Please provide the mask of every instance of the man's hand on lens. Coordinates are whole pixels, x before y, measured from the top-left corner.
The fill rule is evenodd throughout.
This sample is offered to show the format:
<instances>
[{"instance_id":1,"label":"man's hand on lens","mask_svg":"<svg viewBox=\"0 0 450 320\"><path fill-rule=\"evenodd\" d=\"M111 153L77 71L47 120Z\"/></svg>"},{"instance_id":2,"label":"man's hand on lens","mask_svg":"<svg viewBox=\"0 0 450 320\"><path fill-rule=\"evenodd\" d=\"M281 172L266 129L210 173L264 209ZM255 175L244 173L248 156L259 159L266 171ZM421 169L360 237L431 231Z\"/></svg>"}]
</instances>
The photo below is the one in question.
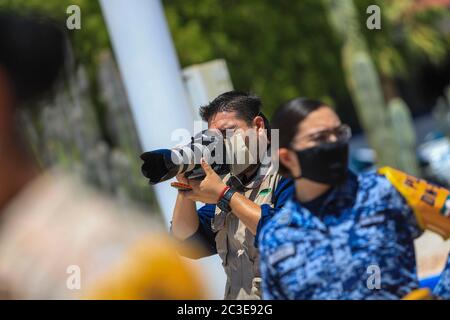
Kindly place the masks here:
<instances>
[{"instance_id":1,"label":"man's hand on lens","mask_svg":"<svg viewBox=\"0 0 450 320\"><path fill-rule=\"evenodd\" d=\"M217 204L218 200L224 189L226 185L219 176L210 166L203 158L202 160L202 167L205 172L206 176L202 181L192 180L188 179L184 177L177 177L178 181L189 184L193 190L191 191L179 191L182 195L191 200L211 204Z\"/></svg>"}]
</instances>

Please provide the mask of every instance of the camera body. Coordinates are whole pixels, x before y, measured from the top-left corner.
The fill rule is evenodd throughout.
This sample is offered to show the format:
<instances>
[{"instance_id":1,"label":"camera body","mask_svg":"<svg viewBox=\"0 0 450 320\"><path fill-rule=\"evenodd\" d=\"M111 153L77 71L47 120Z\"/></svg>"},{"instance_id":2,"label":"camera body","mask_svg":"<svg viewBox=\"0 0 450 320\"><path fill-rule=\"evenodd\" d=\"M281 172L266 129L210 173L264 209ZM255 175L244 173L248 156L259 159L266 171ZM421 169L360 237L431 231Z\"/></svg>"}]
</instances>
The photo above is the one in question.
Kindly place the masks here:
<instances>
[{"instance_id":1,"label":"camera body","mask_svg":"<svg viewBox=\"0 0 450 320\"><path fill-rule=\"evenodd\" d=\"M212 130L208 129L202 131L195 136L191 138L191 142L186 145L169 149L160 149L143 153L140 157L144 162L141 168L143 175L148 178L151 185L168 180L183 172L187 178L200 180L204 178L205 174L201 166L201 158L204 158L206 161L217 174L222 175L226 174L230 172L230 166L226 164L226 159L227 155L223 135L217 130Z\"/></svg>"}]
</instances>

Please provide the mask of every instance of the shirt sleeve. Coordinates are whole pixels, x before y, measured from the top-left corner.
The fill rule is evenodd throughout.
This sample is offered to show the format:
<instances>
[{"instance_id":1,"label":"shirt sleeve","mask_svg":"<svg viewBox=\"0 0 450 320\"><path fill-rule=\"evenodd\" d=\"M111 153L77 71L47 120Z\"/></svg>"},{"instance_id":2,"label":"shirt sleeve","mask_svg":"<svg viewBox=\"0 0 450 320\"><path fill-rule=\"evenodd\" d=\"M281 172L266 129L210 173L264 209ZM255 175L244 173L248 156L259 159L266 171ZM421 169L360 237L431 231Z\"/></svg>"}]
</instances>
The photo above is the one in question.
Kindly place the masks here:
<instances>
[{"instance_id":1,"label":"shirt sleeve","mask_svg":"<svg viewBox=\"0 0 450 320\"><path fill-rule=\"evenodd\" d=\"M287 200L291 198L294 192L295 188L293 180L285 178L281 178L279 183L274 193L274 200L273 207L267 204L261 205L261 217L259 221L257 226L257 230L255 238L255 247L258 247L258 241L261 231L262 227L266 224L275 213L283 207Z\"/></svg>"},{"instance_id":2,"label":"shirt sleeve","mask_svg":"<svg viewBox=\"0 0 450 320\"><path fill-rule=\"evenodd\" d=\"M184 240L185 243L202 248L201 252L196 252L196 254L188 253L183 252L182 254L188 258L197 259L213 255L217 253L216 245L215 240L215 234L212 229L212 221L215 214L215 210L216 206L212 204L207 204L197 210L197 212L199 219L199 225L195 233L190 236Z\"/></svg>"}]
</instances>

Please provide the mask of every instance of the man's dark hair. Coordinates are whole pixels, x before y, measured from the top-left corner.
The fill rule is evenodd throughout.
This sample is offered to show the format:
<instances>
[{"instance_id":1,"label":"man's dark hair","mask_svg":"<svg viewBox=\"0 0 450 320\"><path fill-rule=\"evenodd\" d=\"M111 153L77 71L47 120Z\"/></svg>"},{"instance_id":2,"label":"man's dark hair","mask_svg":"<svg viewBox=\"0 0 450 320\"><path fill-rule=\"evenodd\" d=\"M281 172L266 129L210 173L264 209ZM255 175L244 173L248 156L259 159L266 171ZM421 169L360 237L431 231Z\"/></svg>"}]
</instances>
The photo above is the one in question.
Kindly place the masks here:
<instances>
[{"instance_id":1,"label":"man's dark hair","mask_svg":"<svg viewBox=\"0 0 450 320\"><path fill-rule=\"evenodd\" d=\"M261 112L262 104L260 98L254 94L238 91L230 91L220 95L207 105L200 107L200 115L202 119L207 122L215 115L220 112L230 112L234 111L240 119L244 120L249 126L256 116L261 116L264 120L265 127L269 130L269 123L265 116Z\"/></svg>"},{"instance_id":2,"label":"man's dark hair","mask_svg":"<svg viewBox=\"0 0 450 320\"><path fill-rule=\"evenodd\" d=\"M2 10L0 13L0 65L7 74L12 84L15 96L20 101L24 101L39 97L51 88L62 71L62 67L65 59L66 51L66 38L62 28L58 27L55 22L41 16L28 14L19 14Z\"/></svg>"},{"instance_id":3,"label":"man's dark hair","mask_svg":"<svg viewBox=\"0 0 450 320\"><path fill-rule=\"evenodd\" d=\"M328 106L324 102L312 99L299 97L288 101L280 105L272 117L271 124L273 129L279 129L279 148L291 148L291 144L297 133L299 123L301 123L312 112L324 106ZM284 176L289 177L290 175L288 170L280 162L279 167L279 172Z\"/></svg>"}]
</instances>

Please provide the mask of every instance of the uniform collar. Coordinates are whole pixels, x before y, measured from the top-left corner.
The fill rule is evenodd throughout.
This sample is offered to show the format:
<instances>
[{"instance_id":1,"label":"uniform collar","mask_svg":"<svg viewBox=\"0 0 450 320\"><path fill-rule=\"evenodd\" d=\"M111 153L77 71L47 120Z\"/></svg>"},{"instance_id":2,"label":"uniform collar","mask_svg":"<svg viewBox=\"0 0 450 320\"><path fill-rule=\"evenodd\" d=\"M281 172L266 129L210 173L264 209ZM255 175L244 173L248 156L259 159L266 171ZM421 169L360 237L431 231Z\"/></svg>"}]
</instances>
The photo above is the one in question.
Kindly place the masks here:
<instances>
[{"instance_id":1,"label":"uniform collar","mask_svg":"<svg viewBox=\"0 0 450 320\"><path fill-rule=\"evenodd\" d=\"M328 196L325 200L320 213L325 213L330 212L339 211L345 208L351 207L354 205L356 197L358 186L358 180L356 175L350 170L348 170L347 177L345 181L342 185L337 186L333 188Z\"/></svg>"},{"instance_id":2,"label":"uniform collar","mask_svg":"<svg viewBox=\"0 0 450 320\"><path fill-rule=\"evenodd\" d=\"M318 212L310 212L314 216L319 218L323 218L327 214L338 215L341 211L354 205L356 198L358 187L358 180L356 175L352 171L348 170L347 177L343 184L333 187L329 192L327 196L324 200L322 206ZM300 202L295 199L295 195L294 193L293 198L298 211L309 212Z\"/></svg>"}]
</instances>

